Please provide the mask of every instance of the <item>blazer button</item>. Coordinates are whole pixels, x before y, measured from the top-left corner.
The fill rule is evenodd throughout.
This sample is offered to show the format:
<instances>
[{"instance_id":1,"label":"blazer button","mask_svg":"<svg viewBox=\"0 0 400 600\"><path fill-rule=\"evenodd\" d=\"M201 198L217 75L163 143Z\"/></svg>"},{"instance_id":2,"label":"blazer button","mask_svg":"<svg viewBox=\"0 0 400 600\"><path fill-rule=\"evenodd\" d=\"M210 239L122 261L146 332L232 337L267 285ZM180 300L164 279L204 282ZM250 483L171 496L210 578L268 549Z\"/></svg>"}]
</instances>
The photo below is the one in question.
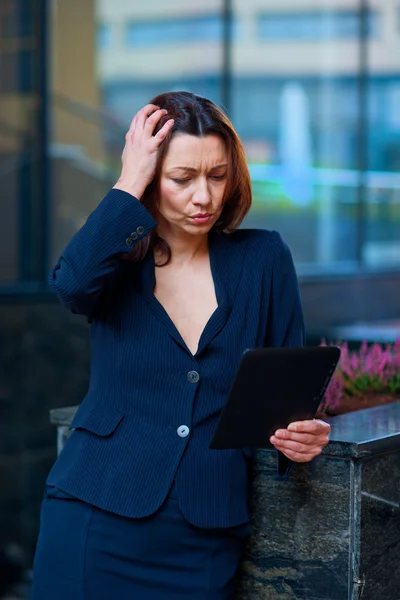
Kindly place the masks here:
<instances>
[{"instance_id":1,"label":"blazer button","mask_svg":"<svg viewBox=\"0 0 400 600\"><path fill-rule=\"evenodd\" d=\"M132 247L133 241L131 237L130 237L128 237L125 241L126 246L130 247L131 245Z\"/></svg>"},{"instance_id":2,"label":"blazer button","mask_svg":"<svg viewBox=\"0 0 400 600\"><path fill-rule=\"evenodd\" d=\"M134 232L132 233L131 233L130 237L132 238L130 239L137 240L138 236L139 235L135 232Z\"/></svg>"},{"instance_id":3,"label":"blazer button","mask_svg":"<svg viewBox=\"0 0 400 600\"><path fill-rule=\"evenodd\" d=\"M178 435L183 438L188 436L190 431L188 427L185 425L181 425L177 430Z\"/></svg>"},{"instance_id":4,"label":"blazer button","mask_svg":"<svg viewBox=\"0 0 400 600\"><path fill-rule=\"evenodd\" d=\"M142 226L138 226L136 231L138 235L143 235L144 231L144 227Z\"/></svg>"},{"instance_id":5,"label":"blazer button","mask_svg":"<svg viewBox=\"0 0 400 600\"><path fill-rule=\"evenodd\" d=\"M191 371L187 374L187 378L190 383L194 383L193 384L198 382L200 378L199 373L195 371Z\"/></svg>"}]
</instances>

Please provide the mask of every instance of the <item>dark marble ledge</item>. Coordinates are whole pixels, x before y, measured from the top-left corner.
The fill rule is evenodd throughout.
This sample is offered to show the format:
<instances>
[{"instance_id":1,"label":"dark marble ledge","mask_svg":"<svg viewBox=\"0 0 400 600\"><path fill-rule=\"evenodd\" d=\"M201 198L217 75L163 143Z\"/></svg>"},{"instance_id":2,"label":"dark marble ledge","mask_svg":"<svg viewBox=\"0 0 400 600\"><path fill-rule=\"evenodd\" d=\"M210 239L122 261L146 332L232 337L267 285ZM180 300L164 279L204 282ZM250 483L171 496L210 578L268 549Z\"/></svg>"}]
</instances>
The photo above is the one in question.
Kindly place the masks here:
<instances>
[{"instance_id":1,"label":"dark marble ledge","mask_svg":"<svg viewBox=\"0 0 400 600\"><path fill-rule=\"evenodd\" d=\"M330 442L322 454L329 456L335 456L355 458L360 458L373 454L400 451L400 401L387 405L358 411L327 419L331 426Z\"/></svg>"},{"instance_id":2,"label":"dark marble ledge","mask_svg":"<svg viewBox=\"0 0 400 600\"><path fill-rule=\"evenodd\" d=\"M390 452L400 451L400 401L389 405L359 411L327 419L331 425L330 442L323 452L323 456L330 456L340 458L361 458L372 455ZM50 410L50 421L58 426L69 426L78 407L78 405Z\"/></svg>"}]
</instances>

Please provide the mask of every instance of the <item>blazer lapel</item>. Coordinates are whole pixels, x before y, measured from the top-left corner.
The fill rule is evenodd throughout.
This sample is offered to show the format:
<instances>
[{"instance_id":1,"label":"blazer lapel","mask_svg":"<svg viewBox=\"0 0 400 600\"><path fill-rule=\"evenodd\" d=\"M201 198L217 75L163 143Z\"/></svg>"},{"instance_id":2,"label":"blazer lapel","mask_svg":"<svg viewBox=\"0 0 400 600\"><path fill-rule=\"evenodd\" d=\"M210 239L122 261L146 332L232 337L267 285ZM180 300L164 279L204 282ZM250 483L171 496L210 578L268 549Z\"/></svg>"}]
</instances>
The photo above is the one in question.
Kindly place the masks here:
<instances>
[{"instance_id":1,"label":"blazer lapel","mask_svg":"<svg viewBox=\"0 0 400 600\"><path fill-rule=\"evenodd\" d=\"M197 354L203 351L220 332L224 327L229 318L235 301L237 289L241 277L244 261L244 256L245 252L242 244L238 243L236 237L231 234L219 233L211 231L209 235L210 263L217 297L218 308L212 316L206 326L200 338Z\"/></svg>"}]
</instances>

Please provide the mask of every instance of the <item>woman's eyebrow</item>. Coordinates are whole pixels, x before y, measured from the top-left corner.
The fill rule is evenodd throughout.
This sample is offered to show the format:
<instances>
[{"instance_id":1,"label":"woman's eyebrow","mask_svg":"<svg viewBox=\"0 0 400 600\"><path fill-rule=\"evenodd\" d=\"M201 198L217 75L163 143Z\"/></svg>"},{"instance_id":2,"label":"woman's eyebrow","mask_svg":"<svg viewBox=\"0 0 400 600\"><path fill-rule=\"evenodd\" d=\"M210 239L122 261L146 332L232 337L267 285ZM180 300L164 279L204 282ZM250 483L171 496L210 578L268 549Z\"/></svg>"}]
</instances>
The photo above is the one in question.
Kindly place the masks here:
<instances>
[{"instance_id":1,"label":"woman's eyebrow","mask_svg":"<svg viewBox=\"0 0 400 600\"><path fill-rule=\"evenodd\" d=\"M182 166L175 166L170 168L170 171L179 170L181 170L191 172L197 172L197 169L193 168L194 167Z\"/></svg>"},{"instance_id":2,"label":"woman's eyebrow","mask_svg":"<svg viewBox=\"0 0 400 600\"><path fill-rule=\"evenodd\" d=\"M197 173L198 169L192 167L184 166L173 166L175 167L171 167L170 171L178 170L182 170L188 172ZM218 169L225 168L228 166L226 162L222 164L211 167L210 171L213 171Z\"/></svg>"},{"instance_id":3,"label":"woman's eyebrow","mask_svg":"<svg viewBox=\"0 0 400 600\"><path fill-rule=\"evenodd\" d=\"M224 164L220 164L215 166L210 169L211 171L223 168L225 168L229 165L226 163L222 163Z\"/></svg>"}]
</instances>

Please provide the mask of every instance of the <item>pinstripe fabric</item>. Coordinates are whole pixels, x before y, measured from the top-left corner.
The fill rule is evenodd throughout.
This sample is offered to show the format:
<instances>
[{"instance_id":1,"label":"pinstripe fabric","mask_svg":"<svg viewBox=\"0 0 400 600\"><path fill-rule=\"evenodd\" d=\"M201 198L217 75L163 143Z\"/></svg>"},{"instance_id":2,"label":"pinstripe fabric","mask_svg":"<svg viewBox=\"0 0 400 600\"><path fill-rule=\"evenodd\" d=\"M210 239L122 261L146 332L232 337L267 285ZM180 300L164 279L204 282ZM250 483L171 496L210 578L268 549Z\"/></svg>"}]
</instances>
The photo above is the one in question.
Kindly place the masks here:
<instances>
[{"instance_id":1,"label":"pinstripe fabric","mask_svg":"<svg viewBox=\"0 0 400 600\"><path fill-rule=\"evenodd\" d=\"M174 479L182 513L192 524L203 527L226 527L248 521L247 491L248 461L245 450L210 450L209 445L243 351L249 347L301 345L303 341L303 319L297 280L290 252L278 233L258 230L240 230L232 234L209 233L210 262L219 306L203 330L196 356L192 355L164 309L154 296L155 270L152 252L139 264L118 259L131 248L125 245L132 233L139 231L138 241L157 224L137 199L120 190L111 190L68 245L50 275L50 285L67 308L91 318L91 373L89 389L71 425L74 431L50 472L47 483L98 507L129 517L143 517L154 513L164 501ZM185 424L190 430L188 437L180 437L176 429ZM200 376L197 382L187 374L195 370Z\"/></svg>"}]
</instances>

